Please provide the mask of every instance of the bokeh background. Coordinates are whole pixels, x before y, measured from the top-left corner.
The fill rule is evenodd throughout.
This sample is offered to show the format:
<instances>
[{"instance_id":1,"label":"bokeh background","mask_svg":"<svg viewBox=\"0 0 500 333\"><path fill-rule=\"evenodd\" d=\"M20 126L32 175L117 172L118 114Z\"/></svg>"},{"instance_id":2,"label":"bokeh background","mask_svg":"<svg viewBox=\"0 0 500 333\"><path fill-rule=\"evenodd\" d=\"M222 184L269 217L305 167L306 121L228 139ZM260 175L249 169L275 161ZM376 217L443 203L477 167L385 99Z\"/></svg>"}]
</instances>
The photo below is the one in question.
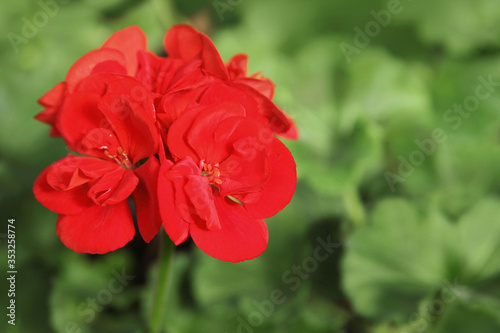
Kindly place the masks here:
<instances>
[{"instance_id":1,"label":"bokeh background","mask_svg":"<svg viewBox=\"0 0 500 333\"><path fill-rule=\"evenodd\" d=\"M174 273L166 308L164 333L203 332L255 332L494 333L500 331L500 3L495 0L390 0L321 1L279 0L39 0L2 1L0 5L0 195L1 204L0 273L1 314L0 331L30 333L145 332L156 268L157 240L148 245L137 239L115 252L98 256L75 254L61 244L55 233L56 215L38 204L31 193L32 182L43 168L68 153L61 139L48 138L48 127L32 118L41 109L35 101L64 77L69 67L85 53L100 46L114 31L136 24L147 33L150 49L160 53L164 33L174 23L189 23L210 35L224 59L242 51L250 56L250 72L261 72L277 84L275 101L294 118L300 130L300 140L286 143L296 158L299 179L296 194L288 207L268 221L270 239L267 251L255 260L234 264L222 262L207 256L189 242L177 248L173 265ZM7 218L15 218L17 259L16 326L6 325Z\"/></svg>"}]
</instances>

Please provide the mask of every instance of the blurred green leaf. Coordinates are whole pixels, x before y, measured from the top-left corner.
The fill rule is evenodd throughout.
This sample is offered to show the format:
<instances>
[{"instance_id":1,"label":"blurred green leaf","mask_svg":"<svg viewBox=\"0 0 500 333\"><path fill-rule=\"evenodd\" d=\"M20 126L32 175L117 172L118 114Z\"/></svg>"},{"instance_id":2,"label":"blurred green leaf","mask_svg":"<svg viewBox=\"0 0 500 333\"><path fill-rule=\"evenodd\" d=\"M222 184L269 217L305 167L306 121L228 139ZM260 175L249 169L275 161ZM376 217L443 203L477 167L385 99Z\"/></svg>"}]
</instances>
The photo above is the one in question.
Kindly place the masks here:
<instances>
[{"instance_id":1,"label":"blurred green leaf","mask_svg":"<svg viewBox=\"0 0 500 333\"><path fill-rule=\"evenodd\" d=\"M500 35L500 30L496 23L500 17L500 7L493 1L483 0L472 2L466 0L450 1L441 1L437 3L430 0L426 0L416 2L404 3L403 11L395 18L412 22L418 30L422 38L426 43L442 45L452 55L468 55L481 48L494 46L499 47L498 39Z\"/></svg>"},{"instance_id":2,"label":"blurred green leaf","mask_svg":"<svg viewBox=\"0 0 500 333\"><path fill-rule=\"evenodd\" d=\"M356 232L349 243L343 265L343 284L356 309L366 316L401 322L412 321L419 312L416 305L424 299L428 299L426 310L417 322L422 321L435 321L442 313L436 314L436 305L447 306L456 301L463 302L466 307L477 309L478 300L485 300L481 295L497 291L499 287L492 288L484 284L490 279L500 274L499 250L500 230L497 223L500 218L500 201L496 199L483 200L472 209L454 226L431 209L424 215L408 202L400 199L389 199L379 203L375 208L373 214L373 225ZM494 311L492 305L498 309L497 301L492 298L493 302L479 302L483 308L491 309L484 314L491 315Z\"/></svg>"},{"instance_id":3,"label":"blurred green leaf","mask_svg":"<svg viewBox=\"0 0 500 333\"><path fill-rule=\"evenodd\" d=\"M101 256L96 260L91 261L84 255L71 252L66 253L67 259L58 276L55 280L50 299L51 319L53 325L57 332L64 332L71 330L81 329L81 332L107 332L99 323L100 316L113 309L118 310L129 305L138 297L131 283L135 276L126 253L122 250Z\"/></svg>"}]
</instances>

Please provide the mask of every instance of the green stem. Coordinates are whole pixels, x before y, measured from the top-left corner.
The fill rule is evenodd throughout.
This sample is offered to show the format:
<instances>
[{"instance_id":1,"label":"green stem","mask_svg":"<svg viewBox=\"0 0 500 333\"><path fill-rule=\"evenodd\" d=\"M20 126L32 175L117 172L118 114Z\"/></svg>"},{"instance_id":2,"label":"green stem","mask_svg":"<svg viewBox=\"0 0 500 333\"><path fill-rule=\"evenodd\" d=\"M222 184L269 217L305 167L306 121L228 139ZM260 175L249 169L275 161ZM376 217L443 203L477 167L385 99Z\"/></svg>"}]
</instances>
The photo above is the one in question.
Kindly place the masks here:
<instances>
[{"instance_id":1,"label":"green stem","mask_svg":"<svg viewBox=\"0 0 500 333\"><path fill-rule=\"evenodd\" d=\"M156 282L156 286L152 304L150 321L149 326L149 333L161 333L163 330L163 320L165 317L165 302L167 298L171 283L173 273L172 264L173 266L174 248L174 244L167 236L161 229L160 234L161 235L160 242L160 251L158 261L158 278Z\"/></svg>"}]
</instances>

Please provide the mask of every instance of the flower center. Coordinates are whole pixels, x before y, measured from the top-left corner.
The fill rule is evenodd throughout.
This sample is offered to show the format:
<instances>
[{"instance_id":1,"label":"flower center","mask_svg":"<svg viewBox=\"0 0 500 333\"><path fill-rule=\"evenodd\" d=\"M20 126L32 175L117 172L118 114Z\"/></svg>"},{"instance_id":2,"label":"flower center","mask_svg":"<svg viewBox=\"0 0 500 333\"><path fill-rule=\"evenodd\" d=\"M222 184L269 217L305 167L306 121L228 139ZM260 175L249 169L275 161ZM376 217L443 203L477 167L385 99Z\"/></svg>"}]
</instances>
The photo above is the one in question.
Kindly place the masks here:
<instances>
[{"instance_id":1,"label":"flower center","mask_svg":"<svg viewBox=\"0 0 500 333\"><path fill-rule=\"evenodd\" d=\"M201 163L201 167L202 175L206 176L209 180L210 185L211 184L218 185L222 184L222 180L220 178L221 173L220 172L218 163L213 165L209 163L205 163L203 160Z\"/></svg>"},{"instance_id":2,"label":"flower center","mask_svg":"<svg viewBox=\"0 0 500 333\"><path fill-rule=\"evenodd\" d=\"M108 150L104 150L104 154L109 158L115 160L120 166L128 169L132 169L134 167L133 166L128 157L126 153L122 147L118 147L116 150L116 154L112 155L113 154L110 154Z\"/></svg>"}]
</instances>

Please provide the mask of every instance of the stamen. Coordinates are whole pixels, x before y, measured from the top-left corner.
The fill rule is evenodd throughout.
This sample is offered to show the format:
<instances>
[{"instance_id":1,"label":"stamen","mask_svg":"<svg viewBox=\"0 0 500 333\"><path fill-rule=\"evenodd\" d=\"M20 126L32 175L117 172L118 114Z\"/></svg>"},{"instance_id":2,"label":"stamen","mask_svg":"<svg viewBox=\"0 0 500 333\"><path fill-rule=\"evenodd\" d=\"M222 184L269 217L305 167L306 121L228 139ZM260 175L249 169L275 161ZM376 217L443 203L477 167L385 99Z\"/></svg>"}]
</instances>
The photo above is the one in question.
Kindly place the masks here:
<instances>
[{"instance_id":1,"label":"stamen","mask_svg":"<svg viewBox=\"0 0 500 333\"><path fill-rule=\"evenodd\" d=\"M218 170L219 165L218 163L213 165L209 163L205 163L203 160L201 163L201 167L202 175L206 176L209 180L209 184L213 185L214 184L220 185L222 184L222 180L220 179L221 173L219 169Z\"/></svg>"},{"instance_id":2,"label":"stamen","mask_svg":"<svg viewBox=\"0 0 500 333\"><path fill-rule=\"evenodd\" d=\"M104 154L108 157L112 159L115 159L117 155L111 155L107 149L104 151Z\"/></svg>"},{"instance_id":3,"label":"stamen","mask_svg":"<svg viewBox=\"0 0 500 333\"><path fill-rule=\"evenodd\" d=\"M116 150L118 154L112 155L110 154L108 150L104 150L104 154L109 158L114 160L115 161L121 166L128 169L133 168L133 166L128 157L126 153L122 147L118 147Z\"/></svg>"}]
</instances>

